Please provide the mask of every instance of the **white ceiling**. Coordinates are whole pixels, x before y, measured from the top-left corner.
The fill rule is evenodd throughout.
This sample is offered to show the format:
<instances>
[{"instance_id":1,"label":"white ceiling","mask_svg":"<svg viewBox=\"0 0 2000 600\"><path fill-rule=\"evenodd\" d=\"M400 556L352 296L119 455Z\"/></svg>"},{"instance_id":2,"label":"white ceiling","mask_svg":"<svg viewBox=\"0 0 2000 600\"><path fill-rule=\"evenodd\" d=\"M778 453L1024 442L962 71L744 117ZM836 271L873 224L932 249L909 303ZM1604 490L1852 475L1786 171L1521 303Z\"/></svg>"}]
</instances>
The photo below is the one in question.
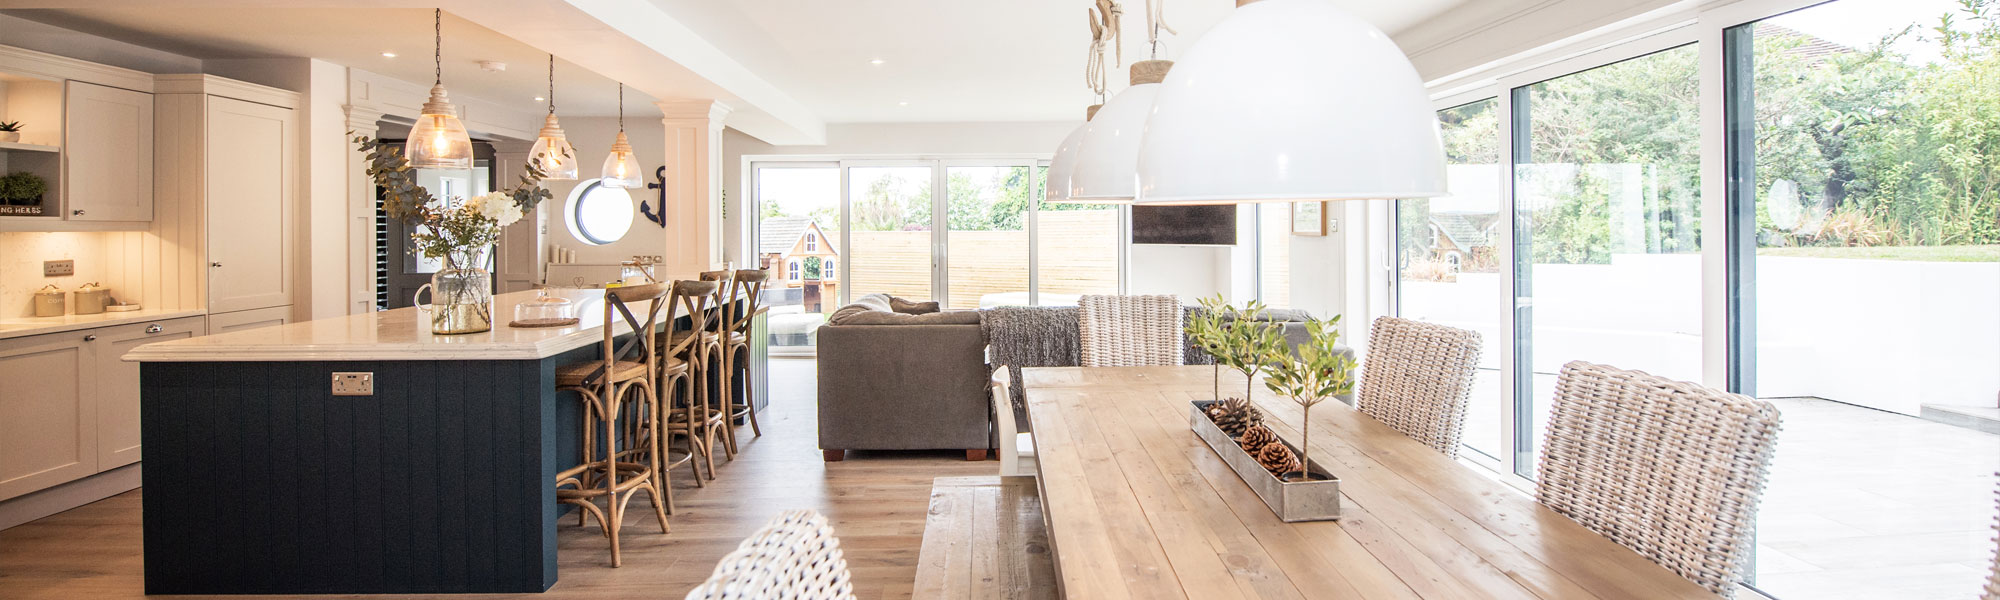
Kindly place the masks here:
<instances>
[{"instance_id":1,"label":"white ceiling","mask_svg":"<svg viewBox=\"0 0 2000 600\"><path fill-rule=\"evenodd\" d=\"M27 9L0 11L9 15L205 60L292 57L318 58L412 82L432 81L433 30L431 10L402 8L338 8L198 7L181 6L157 9L139 8ZM534 106L536 97L546 97L549 56L544 51L447 13L443 15L444 34L443 63L445 84L454 97L469 96L497 102ZM617 113L617 82L557 57L556 71L558 108L563 116L609 116ZM625 101L628 115L659 115L650 96L627 88ZM486 59L508 64L504 72L484 71L477 63ZM382 52L395 52L396 58L383 57Z\"/></svg>"},{"instance_id":2,"label":"white ceiling","mask_svg":"<svg viewBox=\"0 0 2000 600\"><path fill-rule=\"evenodd\" d=\"M1089 36L1085 16L1091 0L880 0L837 2L821 0L648 0L700 32L705 39L817 111L828 122L1030 121L1079 119L1092 98L1083 79ZM1162 58L1172 58L1235 8L1233 0L1163 0L1167 23L1179 32L1163 36ZM1393 34L1466 0L1332 0ZM1123 1L1124 63L1146 58L1144 0ZM1125 85L1126 75L1122 67L1110 73L1113 94Z\"/></svg>"},{"instance_id":3,"label":"white ceiling","mask_svg":"<svg viewBox=\"0 0 2000 600\"><path fill-rule=\"evenodd\" d=\"M1092 0L640 0L589 3L583 0L437 0L445 3L445 82L453 94L504 102L532 103L545 89L546 48L624 78L662 98L718 98L736 106L728 123L762 138L764 130L811 139L822 122L1076 121L1093 98L1083 82L1089 33L1083 17ZM404 0L358 0L337 8L322 0L102 0L82 9L43 0L0 0L0 6L31 6L2 13L203 59L314 57L418 83L430 79L430 12ZM558 64L558 106L562 115L615 114L615 82L564 60ZM1175 34L1162 37L1161 58L1172 59L1233 9L1235 0L1162 0ZM1471 0L1332 0L1393 34ZM1144 0L1124 0L1124 64L1146 58ZM627 115L658 115L649 96L627 89ZM504 60L510 67L500 74L479 69L477 60ZM1125 86L1123 65L1110 71L1112 94ZM453 16L453 9L507 34Z\"/></svg>"}]
</instances>

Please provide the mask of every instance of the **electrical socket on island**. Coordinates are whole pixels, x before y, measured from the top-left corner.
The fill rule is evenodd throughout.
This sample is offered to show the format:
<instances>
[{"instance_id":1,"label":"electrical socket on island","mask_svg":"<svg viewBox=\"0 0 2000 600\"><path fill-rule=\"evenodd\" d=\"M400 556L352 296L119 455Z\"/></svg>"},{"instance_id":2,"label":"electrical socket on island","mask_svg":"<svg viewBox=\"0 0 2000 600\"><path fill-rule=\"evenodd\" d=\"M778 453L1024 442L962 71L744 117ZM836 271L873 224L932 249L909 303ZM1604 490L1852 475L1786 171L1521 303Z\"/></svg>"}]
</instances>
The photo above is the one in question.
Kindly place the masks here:
<instances>
[{"instance_id":1,"label":"electrical socket on island","mask_svg":"<svg viewBox=\"0 0 2000 600\"><path fill-rule=\"evenodd\" d=\"M75 271L74 260L68 259L58 260L44 261L44 277L51 277L72 276Z\"/></svg>"},{"instance_id":2,"label":"electrical socket on island","mask_svg":"<svg viewBox=\"0 0 2000 600\"><path fill-rule=\"evenodd\" d=\"M373 396L373 372L334 372L332 375L331 392L333 396Z\"/></svg>"}]
</instances>

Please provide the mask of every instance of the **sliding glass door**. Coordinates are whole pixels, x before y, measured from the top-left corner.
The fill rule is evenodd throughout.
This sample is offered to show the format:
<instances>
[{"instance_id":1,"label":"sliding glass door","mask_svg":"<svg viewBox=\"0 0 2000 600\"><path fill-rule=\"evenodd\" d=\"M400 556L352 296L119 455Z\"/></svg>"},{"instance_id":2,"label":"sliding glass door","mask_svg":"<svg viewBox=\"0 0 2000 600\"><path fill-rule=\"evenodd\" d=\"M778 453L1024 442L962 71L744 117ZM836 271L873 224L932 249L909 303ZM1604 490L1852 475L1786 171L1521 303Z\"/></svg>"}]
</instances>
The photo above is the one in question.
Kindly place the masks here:
<instances>
[{"instance_id":1,"label":"sliding glass door","mask_svg":"<svg viewBox=\"0 0 2000 600\"><path fill-rule=\"evenodd\" d=\"M757 165L753 170L753 184L759 221L757 235L753 237L757 267L773 272L764 292L763 304L769 308L769 335L772 353L810 353L816 345L816 331L839 302L838 267L841 255L841 170L835 163L774 163Z\"/></svg>"},{"instance_id":2,"label":"sliding glass door","mask_svg":"<svg viewBox=\"0 0 2000 600\"><path fill-rule=\"evenodd\" d=\"M1446 150L1449 189L1454 193L1449 197L1398 201L1395 214L1398 274L1396 299L1400 316L1479 332L1490 350L1483 353L1468 408L1464 445L1489 461L1500 461L1512 453L1509 417L1511 406L1503 388L1507 354L1496 349L1506 338L1502 264L1498 245L1508 221L1501 214L1500 101L1495 97L1452 106L1437 113Z\"/></svg>"},{"instance_id":3,"label":"sliding glass door","mask_svg":"<svg viewBox=\"0 0 2000 600\"><path fill-rule=\"evenodd\" d=\"M1976 594L1993 551L1993 475L2000 466L2000 225L2000 129L1993 126L2000 90L1993 57L2000 48L2000 22L1950 1L1842 0L1729 27L1723 31L1729 193L1733 387L1777 405L1786 420L1759 515L1755 585L1777 598L1970 598Z\"/></svg>"},{"instance_id":4,"label":"sliding glass door","mask_svg":"<svg viewBox=\"0 0 2000 600\"><path fill-rule=\"evenodd\" d=\"M773 347L812 348L811 331L824 321L823 315L861 295L880 293L915 300L934 300L953 310L1036 304L1073 305L1079 295L1120 293L1123 213L1119 206L1043 203L1047 165L1035 159L927 159L923 160L759 161L752 163L758 213L757 252L760 264L774 272L773 314L792 315L782 336L774 315Z\"/></svg>"},{"instance_id":5,"label":"sliding glass door","mask_svg":"<svg viewBox=\"0 0 2000 600\"><path fill-rule=\"evenodd\" d=\"M928 165L846 166L849 206L847 267L848 299L878 293L913 299L933 298L935 265L934 178L937 168Z\"/></svg>"},{"instance_id":6,"label":"sliding glass door","mask_svg":"<svg viewBox=\"0 0 2000 600\"><path fill-rule=\"evenodd\" d=\"M1031 305L1029 215L1036 191L1032 161L1013 165L946 166L945 175L947 193L944 307L956 309L972 309L1006 305Z\"/></svg>"},{"instance_id":7,"label":"sliding glass door","mask_svg":"<svg viewBox=\"0 0 2000 600\"><path fill-rule=\"evenodd\" d=\"M1702 380L1702 266L1700 229L1699 79L1697 47L1689 44L1513 89L1514 156L1513 209L1515 306L1516 474L1532 476L1558 373L1566 362L1581 360L1612 365L1685 381Z\"/></svg>"}]
</instances>

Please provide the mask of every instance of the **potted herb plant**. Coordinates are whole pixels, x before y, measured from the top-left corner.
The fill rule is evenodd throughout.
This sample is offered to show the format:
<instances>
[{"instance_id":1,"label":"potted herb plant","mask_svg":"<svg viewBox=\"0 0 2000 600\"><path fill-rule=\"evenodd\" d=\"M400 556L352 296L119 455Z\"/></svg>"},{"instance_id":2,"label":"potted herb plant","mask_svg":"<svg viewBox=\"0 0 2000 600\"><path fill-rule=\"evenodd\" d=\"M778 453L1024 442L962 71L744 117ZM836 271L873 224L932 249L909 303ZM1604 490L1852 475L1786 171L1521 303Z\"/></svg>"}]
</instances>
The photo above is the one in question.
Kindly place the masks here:
<instances>
[{"instance_id":1,"label":"potted herb plant","mask_svg":"<svg viewBox=\"0 0 2000 600\"><path fill-rule=\"evenodd\" d=\"M0 121L0 142L20 142L20 131L24 128L19 121Z\"/></svg>"},{"instance_id":2,"label":"potted herb plant","mask_svg":"<svg viewBox=\"0 0 2000 600\"><path fill-rule=\"evenodd\" d=\"M16 172L0 178L0 200L6 204L31 206L40 205L47 190L46 181L36 174L28 172Z\"/></svg>"},{"instance_id":3,"label":"potted herb plant","mask_svg":"<svg viewBox=\"0 0 2000 600\"><path fill-rule=\"evenodd\" d=\"M1311 320L1306 323L1311 336L1310 342L1299 346L1296 358L1288 351L1265 354L1263 358L1268 362L1265 383L1270 390L1297 403L1302 409L1299 470L1279 475L1282 479L1289 482L1314 481L1328 479L1324 474L1313 473L1310 458L1310 409L1328 398L1353 392L1353 373L1356 363L1353 357L1337 349L1339 315L1327 321Z\"/></svg>"}]
</instances>

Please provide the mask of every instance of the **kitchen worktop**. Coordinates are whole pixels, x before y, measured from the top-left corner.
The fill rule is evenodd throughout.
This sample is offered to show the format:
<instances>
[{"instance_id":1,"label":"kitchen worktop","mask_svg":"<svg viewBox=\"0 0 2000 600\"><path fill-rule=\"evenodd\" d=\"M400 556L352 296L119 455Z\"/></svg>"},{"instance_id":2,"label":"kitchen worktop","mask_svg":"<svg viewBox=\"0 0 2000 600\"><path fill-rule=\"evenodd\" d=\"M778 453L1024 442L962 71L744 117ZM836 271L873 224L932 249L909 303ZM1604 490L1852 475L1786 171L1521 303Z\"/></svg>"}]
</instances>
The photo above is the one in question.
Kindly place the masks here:
<instances>
[{"instance_id":1,"label":"kitchen worktop","mask_svg":"<svg viewBox=\"0 0 2000 600\"><path fill-rule=\"evenodd\" d=\"M546 328L508 328L516 305L538 296L538 290L500 294L493 300L494 325L491 331L458 335L435 335L429 332L429 314L413 307L288 324L145 345L125 355L124 360L134 362L374 361L379 360L449 361L454 360L538 360L602 340L603 290L590 289L554 289L555 293L573 300L580 322L577 326ZM621 321L613 324L618 334L628 333L631 328Z\"/></svg>"},{"instance_id":2,"label":"kitchen worktop","mask_svg":"<svg viewBox=\"0 0 2000 600\"><path fill-rule=\"evenodd\" d=\"M86 315L67 315L55 317L21 317L0 319L0 339L4 339L120 325L134 323L197 316L204 314L201 310L143 309L138 311L120 312L109 312Z\"/></svg>"}]
</instances>

